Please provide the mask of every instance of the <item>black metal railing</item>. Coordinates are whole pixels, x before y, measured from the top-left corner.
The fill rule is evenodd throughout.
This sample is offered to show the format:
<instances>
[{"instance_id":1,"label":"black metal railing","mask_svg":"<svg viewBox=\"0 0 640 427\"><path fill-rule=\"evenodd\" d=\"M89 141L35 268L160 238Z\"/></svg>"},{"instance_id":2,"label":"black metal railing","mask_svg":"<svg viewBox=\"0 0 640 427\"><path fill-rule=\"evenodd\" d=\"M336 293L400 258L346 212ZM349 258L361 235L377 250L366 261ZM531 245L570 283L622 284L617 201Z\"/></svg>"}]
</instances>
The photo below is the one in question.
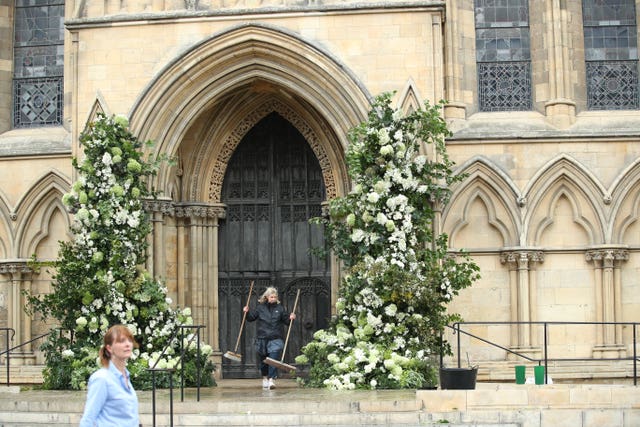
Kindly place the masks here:
<instances>
[{"instance_id":1,"label":"black metal railing","mask_svg":"<svg viewBox=\"0 0 640 427\"><path fill-rule=\"evenodd\" d=\"M633 361L633 383L637 386L638 375L637 374L637 330L640 323L634 322L572 322L550 321L520 321L488 322L479 321L475 322L456 322L451 325L447 325L457 337L457 364L459 369L461 366L461 335L463 334L470 337L512 354L518 357L540 365L544 364L545 369L544 382L547 383L549 371L548 370L549 362L596 361ZM591 325L632 326L632 347L633 356L612 358L553 358L549 357L549 345L548 338L550 326L557 326L559 325L563 326L572 325ZM481 325L485 326L496 325L503 325L507 326L520 325L537 325L543 327L543 344L542 351L543 357L539 359L534 358L501 345L462 329L462 325Z\"/></svg>"},{"instance_id":2,"label":"black metal railing","mask_svg":"<svg viewBox=\"0 0 640 427\"><path fill-rule=\"evenodd\" d=\"M185 386L184 373L184 357L187 349L195 339L197 348L196 355L196 390L197 401L200 401L201 375L202 367L200 364L200 353L201 347L200 330L206 327L203 325L181 325L176 330L170 339L168 344L157 358L152 367L148 368L152 376L152 426L156 427L156 374L161 372L169 375L169 415L170 427L173 427L173 375L177 368L158 368L157 365L171 346L171 343L178 338L178 334L180 334L180 357L176 365L180 364L180 379L181 401L184 401L184 390ZM196 333L191 335L185 345L185 330L192 330L195 329Z\"/></svg>"},{"instance_id":3,"label":"black metal railing","mask_svg":"<svg viewBox=\"0 0 640 427\"><path fill-rule=\"evenodd\" d=\"M6 369L6 385L9 386L11 385L10 375L11 359L11 354L17 350L49 335L51 331L37 336L29 340L15 346L10 347L10 343L15 336L15 330L12 328L2 327L0 330L5 333L5 350L0 352L0 357L5 357Z\"/></svg>"}]
</instances>

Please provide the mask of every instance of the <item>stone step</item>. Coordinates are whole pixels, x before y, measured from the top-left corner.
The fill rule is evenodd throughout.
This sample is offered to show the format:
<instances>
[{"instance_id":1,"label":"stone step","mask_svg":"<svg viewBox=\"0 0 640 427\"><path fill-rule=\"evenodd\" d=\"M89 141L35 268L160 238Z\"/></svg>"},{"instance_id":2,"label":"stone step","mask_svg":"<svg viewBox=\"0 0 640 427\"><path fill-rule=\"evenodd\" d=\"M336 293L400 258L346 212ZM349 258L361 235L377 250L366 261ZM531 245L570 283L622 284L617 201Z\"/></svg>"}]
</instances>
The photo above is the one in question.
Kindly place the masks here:
<instances>
[{"instance_id":1,"label":"stone step","mask_svg":"<svg viewBox=\"0 0 640 427\"><path fill-rule=\"evenodd\" d=\"M43 384L43 377L42 373L44 366L42 365L19 365L10 367L9 376L12 384L34 385ZM0 388L4 383L6 386L6 380L7 374L6 369L6 365L0 365Z\"/></svg>"},{"instance_id":2,"label":"stone step","mask_svg":"<svg viewBox=\"0 0 640 427\"><path fill-rule=\"evenodd\" d=\"M524 385L497 383L480 383L475 390L416 390L334 391L299 388L293 380L279 380L277 390L261 390L256 380L221 380L218 387L202 389L199 402L193 389L186 390L182 402L180 390L174 390L173 421L169 415L169 390L158 390L155 395L156 414L155 425L159 427L171 426L198 427L217 425L228 427L322 426L341 427L351 426L430 427L446 425L453 427L553 427L561 426L584 427L629 427L640 426L640 388L626 385L582 385L578 384ZM12 386L0 389L0 426L78 426L87 393L79 391L56 391L30 390L23 387ZM139 394L141 422L146 426L153 426L152 403L152 392L142 390Z\"/></svg>"},{"instance_id":3,"label":"stone step","mask_svg":"<svg viewBox=\"0 0 640 427\"><path fill-rule=\"evenodd\" d=\"M424 403L413 390L350 391L346 392L299 388L294 380L280 381L276 390L263 390L257 387L258 382L254 380L223 380L218 387L201 390L200 402L197 400L196 391L192 389L186 390L183 402L179 390L174 390L173 421L169 414L169 390L157 390L155 396L156 413L155 426L162 427L172 425L186 427L220 426L231 427L262 426L266 427L299 426L320 426L343 427L349 426L430 427L441 426L444 420L424 411ZM15 386L0 389L0 426L56 426L61 427L78 426L87 392L30 390ZM139 394L141 422L146 426L154 425L152 410L152 392L140 390ZM460 422L446 422L449 427L518 427L517 423L473 422Z\"/></svg>"},{"instance_id":4,"label":"stone step","mask_svg":"<svg viewBox=\"0 0 640 427\"><path fill-rule=\"evenodd\" d=\"M408 415L403 416L379 414L347 414L333 415L311 414L307 415L282 413L270 416L264 414L244 415L212 414L184 414L173 416L173 426L190 427L218 426L235 427L257 426L262 427L299 426L329 426L333 427L376 426L401 427L439 427L443 426L443 421L437 421L429 420L427 415ZM0 412L0 425L4 427L15 427L55 425L57 427L77 427L80 420L80 414L70 413L53 414L49 413L36 413L20 414ZM466 422L457 423L445 422L448 427L521 427L518 423ZM156 416L155 425L158 427L167 427L172 425L167 415ZM142 414L140 420L144 427L154 425L151 415Z\"/></svg>"},{"instance_id":5,"label":"stone step","mask_svg":"<svg viewBox=\"0 0 640 427\"><path fill-rule=\"evenodd\" d=\"M554 382L579 383L587 383L596 384L600 383L617 384L633 384L633 360L599 360L595 359L586 361L553 361L548 363L548 374ZM533 366L538 364L525 361L483 361L478 363L478 369L477 382L515 382L515 365L525 365L527 369L527 376L533 377ZM447 366L457 366L454 362ZM640 370L640 363L637 368ZM463 366L467 365L466 361Z\"/></svg>"},{"instance_id":6,"label":"stone step","mask_svg":"<svg viewBox=\"0 0 640 427\"><path fill-rule=\"evenodd\" d=\"M592 360L588 361L570 362L549 362L549 375L554 381L578 383L580 382L629 384L633 384L633 364L632 360L616 361ZM479 367L477 382L508 382L515 381L514 368L515 364L523 364L527 366L528 375L533 377L533 367L536 363L509 361L482 361L477 363ZM24 385L35 385L42 384L43 380L42 371L44 365L20 365L11 367L10 372L11 384ZM0 365L0 386L6 383L6 366ZM446 366L457 366L455 362L451 362ZM466 367L466 361L462 364Z\"/></svg>"}]
</instances>

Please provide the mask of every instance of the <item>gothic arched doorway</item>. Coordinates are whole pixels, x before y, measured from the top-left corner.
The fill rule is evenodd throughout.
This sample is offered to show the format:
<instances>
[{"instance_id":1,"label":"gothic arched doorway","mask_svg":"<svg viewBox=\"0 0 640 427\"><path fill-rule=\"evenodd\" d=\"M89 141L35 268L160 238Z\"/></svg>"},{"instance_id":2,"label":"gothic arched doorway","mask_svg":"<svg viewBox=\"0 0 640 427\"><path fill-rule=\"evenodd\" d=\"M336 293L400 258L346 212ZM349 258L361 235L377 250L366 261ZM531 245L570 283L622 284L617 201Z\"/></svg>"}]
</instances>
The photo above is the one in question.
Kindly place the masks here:
<instances>
[{"instance_id":1,"label":"gothic arched doorway","mask_svg":"<svg viewBox=\"0 0 640 427\"><path fill-rule=\"evenodd\" d=\"M297 289L302 290L296 318L290 335L284 362L291 363L302 346L311 340L314 332L327 326L330 314L331 294L330 261L313 256L309 249L325 245L321 226L309 224L308 219L321 215L321 204L325 199L325 188L319 163L307 142L294 126L277 113L271 113L255 125L245 136L230 159L222 186L222 203L227 205L226 219L221 222L219 232L219 316L220 348L224 351L234 349L242 319L242 308L246 302L250 283L254 280L254 295L251 300L252 307L267 286L275 286L279 291L282 302L288 310L292 309ZM223 378L252 378L258 376L254 346L255 326L246 323L238 350L243 355L241 364L223 358L222 373Z\"/></svg>"}]
</instances>

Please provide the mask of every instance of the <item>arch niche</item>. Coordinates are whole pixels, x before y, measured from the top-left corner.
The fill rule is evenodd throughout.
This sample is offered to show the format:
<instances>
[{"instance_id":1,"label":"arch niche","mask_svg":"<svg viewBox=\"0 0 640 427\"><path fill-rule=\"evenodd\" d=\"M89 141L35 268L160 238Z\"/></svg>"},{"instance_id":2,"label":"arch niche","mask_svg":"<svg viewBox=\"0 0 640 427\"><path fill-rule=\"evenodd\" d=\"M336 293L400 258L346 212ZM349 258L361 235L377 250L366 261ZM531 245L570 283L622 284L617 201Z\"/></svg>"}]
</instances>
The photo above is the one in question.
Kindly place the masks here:
<instances>
[{"instance_id":1,"label":"arch niche","mask_svg":"<svg viewBox=\"0 0 640 427\"><path fill-rule=\"evenodd\" d=\"M153 212L154 228L147 267L154 275L165 279L169 292L180 307L192 307L195 322L206 326L205 337L220 354L233 348L217 348L230 345L220 333L220 328L239 328L240 321L228 320L228 327L219 322L224 307L235 302L219 300L219 230L227 216L227 206L221 202L225 175L234 153L247 134L265 117L275 114L282 118L302 136L318 161L326 199L343 195L350 189L344 158L348 130L365 119L372 98L348 69L327 52L287 30L265 25L243 24L213 35L192 48L164 68L140 96L130 114L130 128L140 139L154 141L153 155L164 154L177 159L174 165L163 165L153 184L163 196L149 205ZM335 303L339 273L337 263L330 262L330 302ZM236 302L246 300L249 283L248 279L234 297ZM302 288L302 295L312 282L299 277L291 282Z\"/></svg>"}]
</instances>

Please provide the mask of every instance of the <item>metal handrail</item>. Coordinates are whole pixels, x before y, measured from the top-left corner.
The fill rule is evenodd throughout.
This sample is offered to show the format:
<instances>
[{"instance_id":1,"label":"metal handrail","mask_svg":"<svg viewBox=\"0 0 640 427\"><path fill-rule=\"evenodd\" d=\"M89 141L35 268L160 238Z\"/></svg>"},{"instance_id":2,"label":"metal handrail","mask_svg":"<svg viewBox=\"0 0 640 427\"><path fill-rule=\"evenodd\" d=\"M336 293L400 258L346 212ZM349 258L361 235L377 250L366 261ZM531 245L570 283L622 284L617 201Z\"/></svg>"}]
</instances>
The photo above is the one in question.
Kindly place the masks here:
<instances>
[{"instance_id":1,"label":"metal handrail","mask_svg":"<svg viewBox=\"0 0 640 427\"><path fill-rule=\"evenodd\" d=\"M637 327L640 323L636 322L598 322L544 321L496 321L492 322L478 321L471 322L456 322L451 325L447 325L448 328L452 329L457 336L457 360L458 368L461 368L461 348L460 335L464 334L522 358L540 364L544 363L545 370L544 383L547 384L548 370L548 363L551 361L582 361L601 360L614 361L633 360L633 378L634 386L637 386L638 375L637 374ZM548 327L551 325L623 325L632 326L633 332L633 356L621 358L548 358ZM461 329L461 325L543 325L543 359L538 359L532 358ZM443 363L441 354L441 365Z\"/></svg>"},{"instance_id":2,"label":"metal handrail","mask_svg":"<svg viewBox=\"0 0 640 427\"><path fill-rule=\"evenodd\" d=\"M7 386L10 386L10 352L9 343L11 339L12 341L16 331L12 328L8 328L4 327L0 329L0 331L5 331L5 344L6 350L0 353L0 357L6 353L6 376ZM9 333L12 332L10 339L9 337Z\"/></svg>"},{"instance_id":3,"label":"metal handrail","mask_svg":"<svg viewBox=\"0 0 640 427\"><path fill-rule=\"evenodd\" d=\"M0 352L0 357L6 355L6 385L10 387L10 360L11 352L34 342L49 335L51 331L37 336L29 340L17 345L13 347L9 347L9 342L12 341L15 336L16 331L12 328L2 327L0 330L5 332L5 339L6 349ZM11 332L11 338L9 338L9 332Z\"/></svg>"},{"instance_id":4,"label":"metal handrail","mask_svg":"<svg viewBox=\"0 0 640 427\"><path fill-rule=\"evenodd\" d=\"M164 356L171 344L177 337L178 332L180 332L180 341L181 351L179 361L181 368L181 382L180 386L181 390L181 401L184 401L184 357L186 349L196 338L197 342L196 371L197 401L200 401L201 376L200 355L200 330L206 327L203 325L179 325L157 359L152 367L146 369L152 373L152 426L156 427L156 373L159 372L169 373L169 407L170 427L173 427L173 374L176 368L156 368L162 356ZM196 334L190 338L185 347L184 342L184 333L185 329L196 329Z\"/></svg>"}]
</instances>

